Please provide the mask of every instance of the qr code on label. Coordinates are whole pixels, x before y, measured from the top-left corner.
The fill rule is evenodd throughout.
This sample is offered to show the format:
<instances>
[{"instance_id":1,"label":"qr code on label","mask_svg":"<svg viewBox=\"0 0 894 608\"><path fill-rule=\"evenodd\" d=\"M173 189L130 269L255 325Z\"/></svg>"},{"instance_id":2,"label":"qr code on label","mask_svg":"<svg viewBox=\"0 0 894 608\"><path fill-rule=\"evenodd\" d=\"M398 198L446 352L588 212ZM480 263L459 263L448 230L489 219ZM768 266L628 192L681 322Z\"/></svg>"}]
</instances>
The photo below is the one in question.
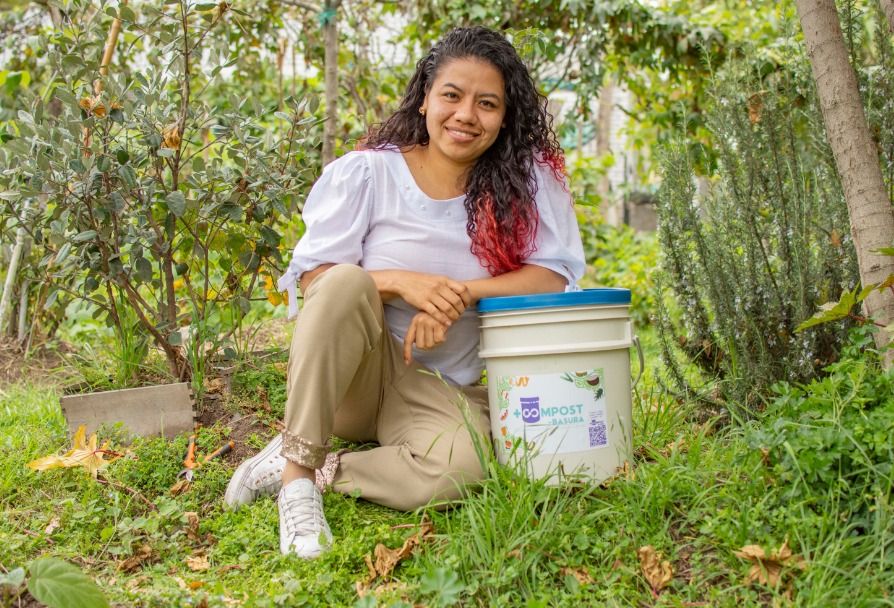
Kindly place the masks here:
<instances>
[{"instance_id":1,"label":"qr code on label","mask_svg":"<svg viewBox=\"0 0 894 608\"><path fill-rule=\"evenodd\" d=\"M589 431L589 448L607 446L606 424L602 421L595 421L588 427Z\"/></svg>"}]
</instances>

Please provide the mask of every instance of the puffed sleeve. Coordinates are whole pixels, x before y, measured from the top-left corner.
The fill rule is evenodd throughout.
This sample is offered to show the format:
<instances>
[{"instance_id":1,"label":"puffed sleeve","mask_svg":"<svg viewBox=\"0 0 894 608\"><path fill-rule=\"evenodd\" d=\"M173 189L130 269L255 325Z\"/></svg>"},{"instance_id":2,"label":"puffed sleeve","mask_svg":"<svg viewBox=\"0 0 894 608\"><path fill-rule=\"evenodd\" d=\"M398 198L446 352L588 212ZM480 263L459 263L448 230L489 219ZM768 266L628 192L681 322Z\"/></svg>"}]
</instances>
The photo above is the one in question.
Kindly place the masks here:
<instances>
[{"instance_id":1,"label":"puffed sleeve","mask_svg":"<svg viewBox=\"0 0 894 608\"><path fill-rule=\"evenodd\" d=\"M289 319L297 315L297 282L303 273L324 264L357 264L361 261L363 240L368 230L372 205L371 173L366 156L363 152L351 152L325 166L322 174L313 186L305 202L302 215L306 230L294 249L287 271L278 281L278 288L289 293Z\"/></svg>"},{"instance_id":2,"label":"puffed sleeve","mask_svg":"<svg viewBox=\"0 0 894 608\"><path fill-rule=\"evenodd\" d=\"M537 183L537 191L535 199L539 215L539 221L536 242L536 250L525 262L550 269L566 278L567 282L566 290L575 290L577 283L583 275L585 268L585 263L580 231L570 194L565 183L557 179L551 167L535 162L535 175Z\"/></svg>"}]
</instances>

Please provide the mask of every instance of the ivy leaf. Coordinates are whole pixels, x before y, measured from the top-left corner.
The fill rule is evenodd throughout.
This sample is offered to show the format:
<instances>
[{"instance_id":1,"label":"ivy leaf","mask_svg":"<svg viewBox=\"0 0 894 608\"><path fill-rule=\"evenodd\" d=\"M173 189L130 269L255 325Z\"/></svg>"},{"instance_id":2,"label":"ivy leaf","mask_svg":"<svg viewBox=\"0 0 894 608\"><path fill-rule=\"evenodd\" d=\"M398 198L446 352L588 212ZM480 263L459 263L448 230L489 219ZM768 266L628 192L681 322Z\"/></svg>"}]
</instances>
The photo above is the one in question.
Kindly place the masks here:
<instances>
[{"instance_id":1,"label":"ivy leaf","mask_svg":"<svg viewBox=\"0 0 894 608\"><path fill-rule=\"evenodd\" d=\"M75 566L57 558L41 558L33 562L29 568L30 576L27 587L34 598L51 608L107 608L109 604L103 593L93 580Z\"/></svg>"},{"instance_id":2,"label":"ivy leaf","mask_svg":"<svg viewBox=\"0 0 894 608\"><path fill-rule=\"evenodd\" d=\"M808 328L813 326L846 318L850 313L854 305L862 301L866 297L865 290L861 291L858 285L853 291L847 291L843 292L838 302L828 302L820 306L820 310L810 318L800 324L795 328L795 332L798 333Z\"/></svg>"}]
</instances>

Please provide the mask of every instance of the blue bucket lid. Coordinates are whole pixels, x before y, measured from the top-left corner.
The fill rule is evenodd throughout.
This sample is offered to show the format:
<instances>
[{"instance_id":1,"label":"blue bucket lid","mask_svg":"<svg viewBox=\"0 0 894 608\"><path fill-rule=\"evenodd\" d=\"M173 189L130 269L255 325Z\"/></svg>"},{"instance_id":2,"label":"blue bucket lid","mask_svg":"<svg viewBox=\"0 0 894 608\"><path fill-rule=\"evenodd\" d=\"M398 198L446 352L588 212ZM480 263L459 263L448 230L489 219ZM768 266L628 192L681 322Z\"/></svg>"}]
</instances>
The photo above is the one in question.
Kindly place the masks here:
<instances>
[{"instance_id":1,"label":"blue bucket lid","mask_svg":"<svg viewBox=\"0 0 894 608\"><path fill-rule=\"evenodd\" d=\"M631 291L623 288L593 288L580 291L483 298L478 302L477 309L479 313L484 313L516 310L597 305L629 305L631 301Z\"/></svg>"}]
</instances>

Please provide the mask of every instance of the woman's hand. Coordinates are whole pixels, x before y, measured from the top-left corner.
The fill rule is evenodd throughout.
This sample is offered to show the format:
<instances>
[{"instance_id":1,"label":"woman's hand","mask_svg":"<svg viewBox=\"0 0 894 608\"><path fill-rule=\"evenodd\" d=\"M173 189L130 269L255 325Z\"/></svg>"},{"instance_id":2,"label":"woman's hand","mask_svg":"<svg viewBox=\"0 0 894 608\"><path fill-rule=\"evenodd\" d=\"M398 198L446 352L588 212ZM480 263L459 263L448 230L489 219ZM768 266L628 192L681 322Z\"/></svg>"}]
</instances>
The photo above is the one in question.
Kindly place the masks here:
<instances>
[{"instance_id":1,"label":"woman's hand","mask_svg":"<svg viewBox=\"0 0 894 608\"><path fill-rule=\"evenodd\" d=\"M372 271L371 273L384 299L388 299L389 295L402 297L408 304L429 315L447 327L460 316L471 302L469 290L465 285L446 276L401 270Z\"/></svg>"},{"instance_id":2,"label":"woman's hand","mask_svg":"<svg viewBox=\"0 0 894 608\"><path fill-rule=\"evenodd\" d=\"M416 348L422 350L428 350L442 344L445 340L448 327L426 312L420 312L415 315L410 324L404 340L404 361L408 366L412 359L412 348L415 344Z\"/></svg>"}]
</instances>

